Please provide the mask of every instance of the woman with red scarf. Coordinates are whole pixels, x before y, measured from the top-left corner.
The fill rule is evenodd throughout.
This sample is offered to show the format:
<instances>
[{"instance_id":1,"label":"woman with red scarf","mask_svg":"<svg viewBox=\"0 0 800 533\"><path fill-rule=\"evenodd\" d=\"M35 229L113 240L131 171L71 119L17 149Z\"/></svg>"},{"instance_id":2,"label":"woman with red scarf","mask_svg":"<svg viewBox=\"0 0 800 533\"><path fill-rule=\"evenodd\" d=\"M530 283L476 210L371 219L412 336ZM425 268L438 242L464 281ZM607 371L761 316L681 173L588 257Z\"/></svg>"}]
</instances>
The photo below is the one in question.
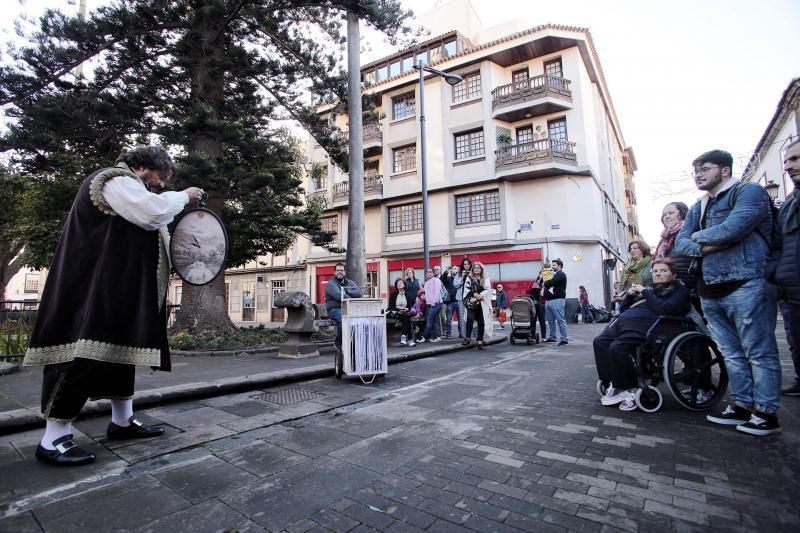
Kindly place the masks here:
<instances>
[{"instance_id":1,"label":"woman with red scarf","mask_svg":"<svg viewBox=\"0 0 800 533\"><path fill-rule=\"evenodd\" d=\"M654 260L666 258L671 258L676 271L677 278L681 280L688 289L694 293L696 282L694 276L688 272L692 258L687 256L679 256L675 254L673 249L676 237L683 225L684 220L688 212L688 206L682 202L671 202L663 208L661 220L664 228L654 254Z\"/></svg>"}]
</instances>

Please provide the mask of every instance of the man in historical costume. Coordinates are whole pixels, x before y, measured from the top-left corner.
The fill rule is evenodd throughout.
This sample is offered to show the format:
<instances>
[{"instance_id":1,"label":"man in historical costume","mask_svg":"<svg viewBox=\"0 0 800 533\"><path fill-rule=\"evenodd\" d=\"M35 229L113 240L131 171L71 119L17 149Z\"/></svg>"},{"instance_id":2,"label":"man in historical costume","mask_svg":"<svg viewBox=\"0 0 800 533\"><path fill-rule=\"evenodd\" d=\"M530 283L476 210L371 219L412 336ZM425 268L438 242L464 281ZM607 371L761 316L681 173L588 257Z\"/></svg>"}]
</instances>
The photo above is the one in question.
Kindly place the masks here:
<instances>
[{"instance_id":1,"label":"man in historical costume","mask_svg":"<svg viewBox=\"0 0 800 533\"><path fill-rule=\"evenodd\" d=\"M200 188L191 187L179 192L155 193L174 172L174 162L161 147L137 147L121 155L115 167L98 170L83 181L64 226L49 272L36 322L24 361L25 365L44 365L41 410L46 423L45 433L36 452L37 459L49 464L62 466L89 464L96 456L72 443L72 423L89 397L111 399L112 418L107 430L110 439L151 437L162 434L164 429L144 426L133 416L132 403L136 364L171 370L166 332L166 294L169 272L167 224L188 204L197 204L204 193Z\"/></svg>"}]
</instances>

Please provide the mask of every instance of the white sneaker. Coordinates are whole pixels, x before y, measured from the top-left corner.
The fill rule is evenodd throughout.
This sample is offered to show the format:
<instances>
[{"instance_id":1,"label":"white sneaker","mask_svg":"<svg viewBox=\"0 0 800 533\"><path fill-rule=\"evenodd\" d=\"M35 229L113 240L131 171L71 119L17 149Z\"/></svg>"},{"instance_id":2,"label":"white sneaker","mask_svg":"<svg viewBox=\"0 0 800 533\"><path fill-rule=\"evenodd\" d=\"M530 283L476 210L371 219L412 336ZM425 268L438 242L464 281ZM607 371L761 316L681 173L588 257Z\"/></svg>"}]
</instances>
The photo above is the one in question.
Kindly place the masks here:
<instances>
[{"instance_id":1,"label":"white sneaker","mask_svg":"<svg viewBox=\"0 0 800 533\"><path fill-rule=\"evenodd\" d=\"M627 394L627 390L622 390L611 387L610 386L605 395L601 399L601 404L605 406L609 406L616 405L620 403L625 400Z\"/></svg>"},{"instance_id":2,"label":"white sneaker","mask_svg":"<svg viewBox=\"0 0 800 533\"><path fill-rule=\"evenodd\" d=\"M619 409L623 411L634 411L637 407L635 401L635 389L630 389L623 394L627 395L619 405Z\"/></svg>"},{"instance_id":3,"label":"white sneaker","mask_svg":"<svg viewBox=\"0 0 800 533\"><path fill-rule=\"evenodd\" d=\"M433 343L438 343L442 341L441 337L437 337L429 341Z\"/></svg>"},{"instance_id":4,"label":"white sneaker","mask_svg":"<svg viewBox=\"0 0 800 533\"><path fill-rule=\"evenodd\" d=\"M407 346L411 347L416 346L416 342L412 339L408 342Z\"/></svg>"},{"instance_id":5,"label":"white sneaker","mask_svg":"<svg viewBox=\"0 0 800 533\"><path fill-rule=\"evenodd\" d=\"M407 343L407 336L405 335L401 335L401 337L400 341L401 345L406 345Z\"/></svg>"},{"instance_id":6,"label":"white sneaker","mask_svg":"<svg viewBox=\"0 0 800 533\"><path fill-rule=\"evenodd\" d=\"M426 339L423 337L421 337L416 340L417 343L422 343L426 342Z\"/></svg>"}]
</instances>

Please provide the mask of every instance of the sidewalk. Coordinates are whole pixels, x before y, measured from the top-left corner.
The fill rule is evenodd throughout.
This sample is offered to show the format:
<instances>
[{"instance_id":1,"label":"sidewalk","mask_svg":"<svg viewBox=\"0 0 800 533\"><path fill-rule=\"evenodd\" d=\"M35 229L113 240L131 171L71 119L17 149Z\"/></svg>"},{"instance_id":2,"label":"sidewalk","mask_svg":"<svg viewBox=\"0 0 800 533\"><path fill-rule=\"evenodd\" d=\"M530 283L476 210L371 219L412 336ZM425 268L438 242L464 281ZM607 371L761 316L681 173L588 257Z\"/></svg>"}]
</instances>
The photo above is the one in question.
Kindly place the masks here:
<instances>
[{"instance_id":1,"label":"sidewalk","mask_svg":"<svg viewBox=\"0 0 800 533\"><path fill-rule=\"evenodd\" d=\"M214 352L172 352L173 371L169 372L156 372L144 367L137 367L135 402L136 408L199 398L205 398L328 376L334 372L332 343L320 344L320 356L298 359L279 357L275 347L271 348ZM40 415L40 395L42 367L22 367L16 372L0 376L0 435L44 425ZM388 359L391 364L468 349L476 349L476 343L462 347L462 339L454 337L436 344L424 343L413 346L388 347ZM89 401L81 412L83 417L110 412L110 402L106 400ZM511 329L499 330L495 327L495 335L487 344L506 342L506 334Z\"/></svg>"}]
</instances>

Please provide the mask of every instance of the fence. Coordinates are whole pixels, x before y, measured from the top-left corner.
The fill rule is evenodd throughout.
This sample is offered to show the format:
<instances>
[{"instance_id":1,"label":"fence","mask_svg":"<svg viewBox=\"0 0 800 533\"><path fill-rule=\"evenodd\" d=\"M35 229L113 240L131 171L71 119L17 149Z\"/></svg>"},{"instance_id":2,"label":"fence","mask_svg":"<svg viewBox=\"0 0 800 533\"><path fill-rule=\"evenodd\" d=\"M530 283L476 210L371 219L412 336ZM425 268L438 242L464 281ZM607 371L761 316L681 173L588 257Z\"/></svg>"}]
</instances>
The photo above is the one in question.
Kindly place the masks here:
<instances>
[{"instance_id":1,"label":"fence","mask_svg":"<svg viewBox=\"0 0 800 533\"><path fill-rule=\"evenodd\" d=\"M39 301L10 301L0 300L0 360L20 357L25 353L38 310Z\"/></svg>"}]
</instances>

